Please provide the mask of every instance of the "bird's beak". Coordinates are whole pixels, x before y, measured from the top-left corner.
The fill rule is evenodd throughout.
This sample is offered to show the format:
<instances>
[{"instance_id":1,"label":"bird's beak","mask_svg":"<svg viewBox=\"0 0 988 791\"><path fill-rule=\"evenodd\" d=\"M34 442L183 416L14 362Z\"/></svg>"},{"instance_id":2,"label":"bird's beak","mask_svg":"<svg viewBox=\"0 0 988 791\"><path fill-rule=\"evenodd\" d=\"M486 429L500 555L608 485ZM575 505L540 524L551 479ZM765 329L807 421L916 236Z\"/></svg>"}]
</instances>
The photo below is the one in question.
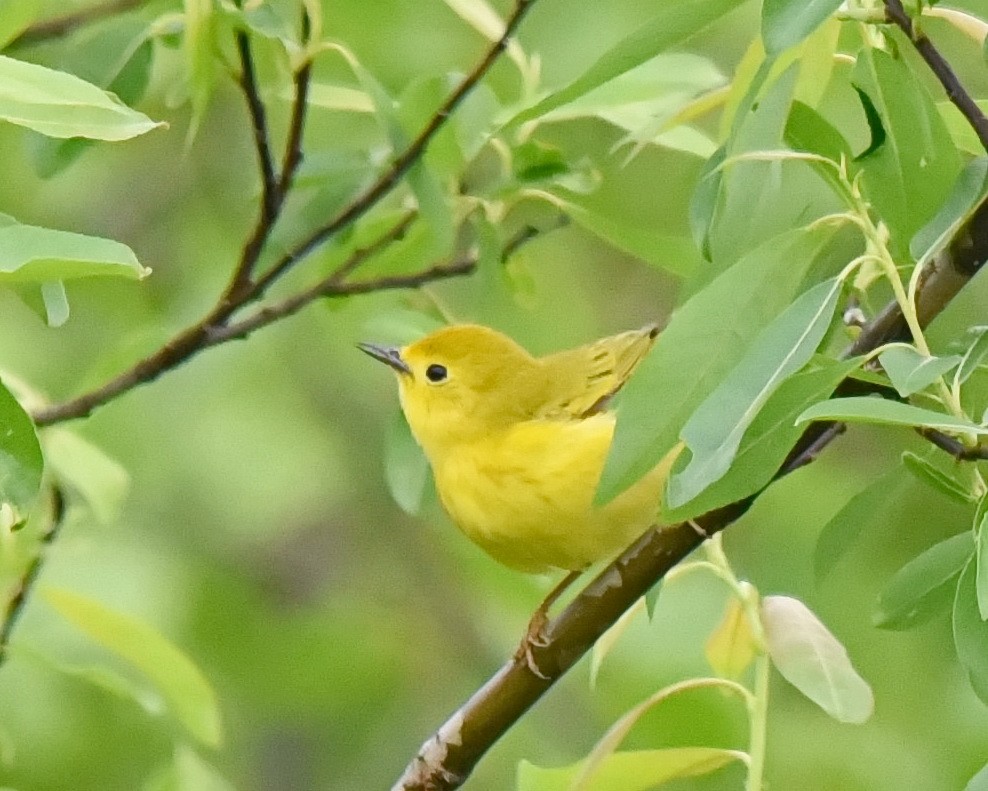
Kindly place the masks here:
<instances>
[{"instance_id":1,"label":"bird's beak","mask_svg":"<svg viewBox=\"0 0 988 791\"><path fill-rule=\"evenodd\" d=\"M368 343L358 343L357 347L370 356L382 362L391 367L400 374L411 375L412 371L406 362L401 358L399 349L395 347L386 347Z\"/></svg>"}]
</instances>

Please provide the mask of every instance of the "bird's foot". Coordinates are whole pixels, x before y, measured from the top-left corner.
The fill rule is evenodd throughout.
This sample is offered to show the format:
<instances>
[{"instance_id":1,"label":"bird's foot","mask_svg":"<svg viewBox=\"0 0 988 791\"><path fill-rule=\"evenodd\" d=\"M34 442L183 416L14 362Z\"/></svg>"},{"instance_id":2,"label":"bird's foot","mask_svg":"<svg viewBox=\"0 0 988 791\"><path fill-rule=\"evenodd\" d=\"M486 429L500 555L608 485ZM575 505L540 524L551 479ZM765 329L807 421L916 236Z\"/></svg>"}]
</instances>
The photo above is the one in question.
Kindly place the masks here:
<instances>
[{"instance_id":1,"label":"bird's foot","mask_svg":"<svg viewBox=\"0 0 988 791\"><path fill-rule=\"evenodd\" d=\"M547 607L540 606L535 612L530 620L524 636L514 655L514 660L519 662L523 659L531 672L540 679L548 680L549 676L542 672L533 656L533 649L539 649L547 647L549 643L545 630L548 623Z\"/></svg>"}]
</instances>

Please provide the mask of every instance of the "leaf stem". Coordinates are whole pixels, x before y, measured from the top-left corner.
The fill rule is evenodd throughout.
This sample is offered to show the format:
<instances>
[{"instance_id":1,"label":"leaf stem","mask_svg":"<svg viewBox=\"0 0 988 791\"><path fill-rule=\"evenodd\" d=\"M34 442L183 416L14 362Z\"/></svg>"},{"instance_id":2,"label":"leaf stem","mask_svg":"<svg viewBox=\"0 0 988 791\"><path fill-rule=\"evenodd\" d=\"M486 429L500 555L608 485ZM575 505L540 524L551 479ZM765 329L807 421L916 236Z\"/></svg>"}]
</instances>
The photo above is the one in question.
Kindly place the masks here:
<instances>
[{"instance_id":1,"label":"leaf stem","mask_svg":"<svg viewBox=\"0 0 988 791\"><path fill-rule=\"evenodd\" d=\"M748 701L749 719L749 746L748 750L749 760L747 781L745 787L746 791L761 791L763 787L764 768L766 752L770 669L771 665L768 654L762 649L755 661L755 683L753 695Z\"/></svg>"}]
</instances>

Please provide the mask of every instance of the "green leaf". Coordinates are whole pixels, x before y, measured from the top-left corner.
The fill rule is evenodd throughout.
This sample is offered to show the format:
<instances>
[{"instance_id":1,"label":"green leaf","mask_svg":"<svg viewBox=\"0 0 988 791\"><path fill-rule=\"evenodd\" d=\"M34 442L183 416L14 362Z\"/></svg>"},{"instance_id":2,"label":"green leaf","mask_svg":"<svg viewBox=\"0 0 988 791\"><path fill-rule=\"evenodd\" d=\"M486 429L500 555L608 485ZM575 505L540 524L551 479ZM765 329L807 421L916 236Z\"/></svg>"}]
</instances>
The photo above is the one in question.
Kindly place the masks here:
<instances>
[{"instance_id":1,"label":"green leaf","mask_svg":"<svg viewBox=\"0 0 988 791\"><path fill-rule=\"evenodd\" d=\"M678 0L663 4L660 12L647 23L606 52L581 76L563 88L550 94L535 105L524 110L509 121L508 126L515 127L574 101L587 93L644 63L659 54L680 44L741 4L741 0Z\"/></svg>"},{"instance_id":2,"label":"green leaf","mask_svg":"<svg viewBox=\"0 0 988 791\"><path fill-rule=\"evenodd\" d=\"M843 162L850 164L852 159L850 146L842 134L825 118L816 109L796 100L791 106L784 133L784 141L791 148L795 150L819 155L836 164ZM820 162L809 161L805 163L820 176L842 200L846 200L846 187L840 180L837 169Z\"/></svg>"},{"instance_id":3,"label":"green leaf","mask_svg":"<svg viewBox=\"0 0 988 791\"><path fill-rule=\"evenodd\" d=\"M44 5L42 0L6 0L2 5L3 12L0 16L0 49L5 48L35 21Z\"/></svg>"},{"instance_id":4,"label":"green leaf","mask_svg":"<svg viewBox=\"0 0 988 791\"><path fill-rule=\"evenodd\" d=\"M873 712L874 700L870 687L853 668L845 648L801 601L787 596L768 596L762 600L761 611L770 658L783 677L838 722L857 724L867 721Z\"/></svg>"},{"instance_id":5,"label":"green leaf","mask_svg":"<svg viewBox=\"0 0 988 791\"><path fill-rule=\"evenodd\" d=\"M766 403L745 433L732 466L724 476L680 508L663 510L662 518L670 523L684 521L741 499L759 490L771 480L804 430L795 424L796 417L809 406L830 395L838 384L861 363L860 358L839 363L827 362L821 368L798 373L784 381Z\"/></svg>"},{"instance_id":6,"label":"green leaf","mask_svg":"<svg viewBox=\"0 0 988 791\"><path fill-rule=\"evenodd\" d=\"M598 501L607 502L658 464L675 443L681 428L695 409L738 362L759 332L794 299L806 274L834 236L834 229L818 226L810 230L796 229L766 242L713 281L675 312L652 353L646 358L614 403L618 418L615 436L597 493ZM731 322L711 320L717 316L732 316Z\"/></svg>"},{"instance_id":7,"label":"green leaf","mask_svg":"<svg viewBox=\"0 0 988 791\"><path fill-rule=\"evenodd\" d=\"M669 479L666 500L670 508L676 508L691 500L711 484L724 476L733 462L744 434L763 406L783 381L804 366L810 359L829 328L842 287L842 280L832 279L816 286L804 293L756 338L743 358L706 400L702 402L682 429L680 436L692 453L688 466Z\"/></svg>"},{"instance_id":8,"label":"green leaf","mask_svg":"<svg viewBox=\"0 0 988 791\"><path fill-rule=\"evenodd\" d=\"M929 222L918 230L910 242L910 252L917 261L924 261L944 247L955 236L958 229L974 212L988 193L988 157L982 157L967 164L958 176L943 204Z\"/></svg>"},{"instance_id":9,"label":"green leaf","mask_svg":"<svg viewBox=\"0 0 988 791\"><path fill-rule=\"evenodd\" d=\"M69 316L69 305L64 285L61 280L41 283L41 294L45 309L47 324L52 327L60 327L66 322Z\"/></svg>"},{"instance_id":10,"label":"green leaf","mask_svg":"<svg viewBox=\"0 0 988 791\"><path fill-rule=\"evenodd\" d=\"M233 785L192 749L184 745L176 746L173 763L153 775L142 787L141 791L235 791Z\"/></svg>"},{"instance_id":11,"label":"green leaf","mask_svg":"<svg viewBox=\"0 0 988 791\"><path fill-rule=\"evenodd\" d=\"M186 71L186 83L192 111L188 139L192 140L196 135L217 83L216 52L216 15L213 0L183 0L184 16L184 35L182 40Z\"/></svg>"},{"instance_id":12,"label":"green leaf","mask_svg":"<svg viewBox=\"0 0 988 791\"><path fill-rule=\"evenodd\" d=\"M67 676L79 679L128 701L133 701L149 714L157 716L163 713L165 706L163 699L155 691L108 667L74 665L58 661L47 655L20 645L17 649L17 655L39 663L49 669Z\"/></svg>"},{"instance_id":13,"label":"green leaf","mask_svg":"<svg viewBox=\"0 0 988 791\"><path fill-rule=\"evenodd\" d=\"M385 454L385 469L387 485L393 498L402 510L411 515L417 515L421 508L424 495L431 482L431 471L426 457L414 439L403 414L399 412L391 425L386 439Z\"/></svg>"},{"instance_id":14,"label":"green leaf","mask_svg":"<svg viewBox=\"0 0 988 791\"><path fill-rule=\"evenodd\" d=\"M977 601L976 578L976 564L973 557L964 568L957 585L953 611L953 630L955 647L959 661L966 673L973 689L982 702L988 705L988 623L982 620Z\"/></svg>"},{"instance_id":15,"label":"green leaf","mask_svg":"<svg viewBox=\"0 0 988 791\"><path fill-rule=\"evenodd\" d=\"M442 187L423 160L419 159L408 170L405 177L418 203L420 212L432 230L436 247L432 254L438 257L448 252L454 242L454 228L450 211ZM408 147L409 140L401 121L396 102L377 79L349 49L335 42L329 47L342 56L359 82L363 90L370 98L374 106L375 115L395 153Z\"/></svg>"},{"instance_id":16,"label":"green leaf","mask_svg":"<svg viewBox=\"0 0 988 791\"><path fill-rule=\"evenodd\" d=\"M872 619L876 627L892 630L906 630L925 622L950 603L957 578L973 554L974 544L971 533L965 532L938 543L909 562L896 572L880 593Z\"/></svg>"},{"instance_id":17,"label":"green leaf","mask_svg":"<svg viewBox=\"0 0 988 791\"><path fill-rule=\"evenodd\" d=\"M107 239L23 224L0 226L0 285L19 282L45 282L92 276L118 276L141 280L151 271L141 265L131 249L122 243Z\"/></svg>"},{"instance_id":18,"label":"green leaf","mask_svg":"<svg viewBox=\"0 0 988 791\"><path fill-rule=\"evenodd\" d=\"M309 87L307 97L308 104L322 108L337 111L360 113L373 113L375 109L374 104L369 95L364 91L350 87L318 82L312 82ZM288 86L280 96L284 99L292 99L294 95L294 90Z\"/></svg>"},{"instance_id":19,"label":"green leaf","mask_svg":"<svg viewBox=\"0 0 988 791\"><path fill-rule=\"evenodd\" d=\"M723 618L711 633L704 647L705 657L713 670L720 678L737 679L743 675L755 657L755 643L753 633L742 603L735 595L728 598Z\"/></svg>"},{"instance_id":20,"label":"green leaf","mask_svg":"<svg viewBox=\"0 0 988 791\"><path fill-rule=\"evenodd\" d=\"M146 676L162 696L178 721L198 740L210 746L218 746L221 740L221 719L215 693L199 669L177 647L148 625L132 617L111 610L95 600L67 590L46 588L43 593L44 598L60 615L103 647L131 664Z\"/></svg>"},{"instance_id":21,"label":"green leaf","mask_svg":"<svg viewBox=\"0 0 988 791\"><path fill-rule=\"evenodd\" d=\"M905 480L899 468L894 468L853 495L834 515L822 529L818 536L813 555L813 563L816 580L821 583L837 563L849 550L863 530L884 516L889 506L897 500L902 492Z\"/></svg>"},{"instance_id":22,"label":"green leaf","mask_svg":"<svg viewBox=\"0 0 988 791\"><path fill-rule=\"evenodd\" d=\"M961 168L959 157L945 126L922 80L911 69L906 61L874 48L867 47L859 53L852 77L853 85L866 95L877 117L869 120L880 125L882 135L873 136L873 145L857 159L863 171L862 180L866 196L891 231L890 244L897 258L906 258L909 243L916 232L928 222L944 202Z\"/></svg>"},{"instance_id":23,"label":"green leaf","mask_svg":"<svg viewBox=\"0 0 988 791\"><path fill-rule=\"evenodd\" d=\"M959 150L974 157L984 156L985 149L978 137L977 133L959 109L951 101L942 101L935 104L950 135L953 142ZM988 100L976 100L975 104L979 107L982 113L988 112Z\"/></svg>"},{"instance_id":24,"label":"green leaf","mask_svg":"<svg viewBox=\"0 0 988 791\"><path fill-rule=\"evenodd\" d=\"M73 75L24 62L0 55L0 119L29 128L45 135L58 138L81 137L109 141L118 141L132 138L166 124L154 122L143 114L127 107L113 95Z\"/></svg>"},{"instance_id":25,"label":"green leaf","mask_svg":"<svg viewBox=\"0 0 988 791\"><path fill-rule=\"evenodd\" d=\"M901 459L907 470L924 483L962 504L969 505L973 499L969 491L953 478L929 461L910 451L906 451L902 454Z\"/></svg>"},{"instance_id":26,"label":"green leaf","mask_svg":"<svg viewBox=\"0 0 988 791\"><path fill-rule=\"evenodd\" d=\"M761 33L768 55L775 55L799 43L807 37L832 14L836 11L843 0L763 0L762 9Z\"/></svg>"},{"instance_id":27,"label":"green leaf","mask_svg":"<svg viewBox=\"0 0 988 791\"><path fill-rule=\"evenodd\" d=\"M33 423L27 413L4 385L0 382L0 505L7 504L14 509L15 520L27 518L38 495L44 466L44 460Z\"/></svg>"},{"instance_id":28,"label":"green leaf","mask_svg":"<svg viewBox=\"0 0 988 791\"><path fill-rule=\"evenodd\" d=\"M976 586L979 611L983 621L988 621L988 512L986 512L986 502L988 502L988 495L984 495L977 511L981 514L981 521L975 526L976 546Z\"/></svg>"},{"instance_id":29,"label":"green leaf","mask_svg":"<svg viewBox=\"0 0 988 791\"><path fill-rule=\"evenodd\" d=\"M699 262L697 251L689 239L658 234L652 229L622 217L606 214L606 207L588 206L567 197L556 194L557 201L570 218L582 227L621 250L637 257L674 275L686 277L695 271Z\"/></svg>"},{"instance_id":30,"label":"green leaf","mask_svg":"<svg viewBox=\"0 0 988 791\"><path fill-rule=\"evenodd\" d=\"M931 385L959 364L962 359L958 356L942 357L928 356L921 353L913 346L905 344L896 344L890 346L879 355L879 360L896 390L901 396L906 397Z\"/></svg>"},{"instance_id":31,"label":"green leaf","mask_svg":"<svg viewBox=\"0 0 988 791\"><path fill-rule=\"evenodd\" d=\"M955 387L967 381L970 377L980 366L988 353L988 324L969 328L968 335L973 337L955 374L954 381Z\"/></svg>"},{"instance_id":32,"label":"green leaf","mask_svg":"<svg viewBox=\"0 0 988 791\"><path fill-rule=\"evenodd\" d=\"M986 764L976 775L972 777L966 785L963 791L988 791L988 764Z\"/></svg>"},{"instance_id":33,"label":"green leaf","mask_svg":"<svg viewBox=\"0 0 988 791\"><path fill-rule=\"evenodd\" d=\"M130 487L130 475L121 464L107 455L103 450L72 431L57 427L49 427L44 433L44 446L47 462L59 485L76 495L92 512L97 521L103 524L110 524L118 518Z\"/></svg>"},{"instance_id":34,"label":"green leaf","mask_svg":"<svg viewBox=\"0 0 988 791\"><path fill-rule=\"evenodd\" d=\"M818 420L858 422L914 427L924 427L951 432L967 432L981 435L988 434L988 428L942 413L878 397L850 397L833 399L816 404L805 411L797 418L797 424Z\"/></svg>"},{"instance_id":35,"label":"green leaf","mask_svg":"<svg viewBox=\"0 0 988 791\"><path fill-rule=\"evenodd\" d=\"M677 778L695 777L710 773L739 758L739 754L733 751L706 747L683 747L650 750L615 752L603 759L594 773L592 785L581 784L576 788L598 791L650 791L661 784ZM582 771L585 761L563 767L553 768L539 767L523 760L518 766L517 791L574 791L572 784Z\"/></svg>"}]
</instances>

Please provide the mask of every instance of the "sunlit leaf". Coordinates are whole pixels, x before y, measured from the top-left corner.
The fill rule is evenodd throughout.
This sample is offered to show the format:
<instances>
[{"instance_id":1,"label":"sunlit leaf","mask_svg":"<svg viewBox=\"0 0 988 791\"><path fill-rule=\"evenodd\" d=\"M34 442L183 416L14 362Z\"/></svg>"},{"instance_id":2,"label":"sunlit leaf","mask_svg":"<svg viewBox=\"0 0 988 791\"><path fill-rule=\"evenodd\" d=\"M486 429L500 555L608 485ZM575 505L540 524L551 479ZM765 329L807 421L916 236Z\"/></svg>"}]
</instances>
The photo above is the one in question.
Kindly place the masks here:
<instances>
[{"instance_id":1,"label":"sunlit leaf","mask_svg":"<svg viewBox=\"0 0 988 791\"><path fill-rule=\"evenodd\" d=\"M973 558L964 567L957 585L953 609L953 630L955 646L958 658L967 675L972 687L982 702L988 705L988 622L983 621L978 606L976 584L976 563Z\"/></svg>"},{"instance_id":2,"label":"sunlit leaf","mask_svg":"<svg viewBox=\"0 0 988 791\"><path fill-rule=\"evenodd\" d=\"M141 265L131 249L122 243L107 239L23 224L0 226L0 284L15 282L45 282L92 276L118 276L140 280L151 272Z\"/></svg>"},{"instance_id":3,"label":"sunlit leaf","mask_svg":"<svg viewBox=\"0 0 988 791\"><path fill-rule=\"evenodd\" d=\"M45 600L67 620L104 648L130 663L150 680L175 716L196 739L210 746L217 746L221 740L221 719L215 692L200 671L185 654L153 628L131 616L116 612L97 601L64 589L46 588L43 593Z\"/></svg>"},{"instance_id":4,"label":"sunlit leaf","mask_svg":"<svg viewBox=\"0 0 988 791\"><path fill-rule=\"evenodd\" d=\"M542 768L523 760L519 765L517 779L517 791L602 791L648 791L663 783L678 778L695 777L710 773L739 758L739 753L725 749L702 747L673 748L612 753L601 761L593 775L592 784L572 785L585 766L585 761L559 768Z\"/></svg>"},{"instance_id":5,"label":"sunlit leaf","mask_svg":"<svg viewBox=\"0 0 988 791\"><path fill-rule=\"evenodd\" d=\"M52 327L60 327L68 320L70 310L64 284L59 280L46 282L41 284L41 294L45 309L47 324Z\"/></svg>"},{"instance_id":6,"label":"sunlit leaf","mask_svg":"<svg viewBox=\"0 0 988 791\"><path fill-rule=\"evenodd\" d=\"M924 355L911 345L897 344L888 348L879 355L880 362L900 396L906 397L931 385L959 364L961 360L960 356L939 357Z\"/></svg>"},{"instance_id":7,"label":"sunlit leaf","mask_svg":"<svg viewBox=\"0 0 988 791\"><path fill-rule=\"evenodd\" d=\"M647 23L618 43L602 56L581 76L563 88L551 94L533 106L522 111L508 123L512 127L539 117L558 107L568 104L594 89L644 63L659 54L679 44L726 14L739 4L741 0L680 0L676 3L665 3L660 12Z\"/></svg>"},{"instance_id":8,"label":"sunlit leaf","mask_svg":"<svg viewBox=\"0 0 988 791\"><path fill-rule=\"evenodd\" d=\"M38 495L44 466L44 461L33 423L27 413L4 385L0 382L0 505L7 504L13 509L17 518L27 517Z\"/></svg>"},{"instance_id":9,"label":"sunlit leaf","mask_svg":"<svg viewBox=\"0 0 988 791\"><path fill-rule=\"evenodd\" d=\"M723 617L710 635L705 645L705 656L711 667L718 676L731 679L739 679L753 660L755 655L755 645L752 630L743 606L737 597L733 596L728 599Z\"/></svg>"},{"instance_id":10,"label":"sunlit leaf","mask_svg":"<svg viewBox=\"0 0 988 791\"><path fill-rule=\"evenodd\" d=\"M834 12L841 4L842 0L764 0L762 7L761 31L766 50L770 54L776 54L797 44L806 38Z\"/></svg>"},{"instance_id":11,"label":"sunlit leaf","mask_svg":"<svg viewBox=\"0 0 988 791\"><path fill-rule=\"evenodd\" d=\"M164 124L155 122L143 114L127 107L113 95L73 75L0 55L0 119L29 128L47 136L60 138L81 137L110 141L126 140L145 133Z\"/></svg>"},{"instance_id":12,"label":"sunlit leaf","mask_svg":"<svg viewBox=\"0 0 988 791\"><path fill-rule=\"evenodd\" d=\"M909 471L922 482L946 495L957 502L964 504L970 504L973 498L970 492L957 481L928 460L909 451L904 451L901 457L902 462Z\"/></svg>"},{"instance_id":13,"label":"sunlit leaf","mask_svg":"<svg viewBox=\"0 0 988 791\"><path fill-rule=\"evenodd\" d=\"M878 627L893 630L909 629L928 620L938 612L947 609L953 597L956 579L974 552L974 543L971 533L965 532L938 543L912 560L896 572L883 589L878 598L873 616L873 623Z\"/></svg>"},{"instance_id":14,"label":"sunlit leaf","mask_svg":"<svg viewBox=\"0 0 988 791\"><path fill-rule=\"evenodd\" d=\"M141 791L194 791L235 791L234 786L192 749L184 745L176 746L173 762L152 776L142 787Z\"/></svg>"},{"instance_id":15,"label":"sunlit leaf","mask_svg":"<svg viewBox=\"0 0 988 791\"><path fill-rule=\"evenodd\" d=\"M842 281L835 279L817 285L802 295L755 338L746 354L708 398L702 402L682 429L680 436L693 454L688 466L669 480L666 499L670 508L675 508L689 501L726 473L734 459L745 432L772 394L786 378L798 371L811 357L829 328L842 287Z\"/></svg>"},{"instance_id":16,"label":"sunlit leaf","mask_svg":"<svg viewBox=\"0 0 988 791\"><path fill-rule=\"evenodd\" d=\"M988 427L980 426L969 421L946 414L878 397L849 397L828 400L815 405L803 412L797 419L797 423L804 423L817 420L823 420L872 423L884 425L931 428L946 431L988 434Z\"/></svg>"},{"instance_id":17,"label":"sunlit leaf","mask_svg":"<svg viewBox=\"0 0 988 791\"><path fill-rule=\"evenodd\" d=\"M769 654L773 663L786 680L835 719L841 722L857 724L867 721L872 714L874 703L873 694L869 686L854 669L845 648L801 601L787 596L769 596L762 599L761 608Z\"/></svg>"}]
</instances>

